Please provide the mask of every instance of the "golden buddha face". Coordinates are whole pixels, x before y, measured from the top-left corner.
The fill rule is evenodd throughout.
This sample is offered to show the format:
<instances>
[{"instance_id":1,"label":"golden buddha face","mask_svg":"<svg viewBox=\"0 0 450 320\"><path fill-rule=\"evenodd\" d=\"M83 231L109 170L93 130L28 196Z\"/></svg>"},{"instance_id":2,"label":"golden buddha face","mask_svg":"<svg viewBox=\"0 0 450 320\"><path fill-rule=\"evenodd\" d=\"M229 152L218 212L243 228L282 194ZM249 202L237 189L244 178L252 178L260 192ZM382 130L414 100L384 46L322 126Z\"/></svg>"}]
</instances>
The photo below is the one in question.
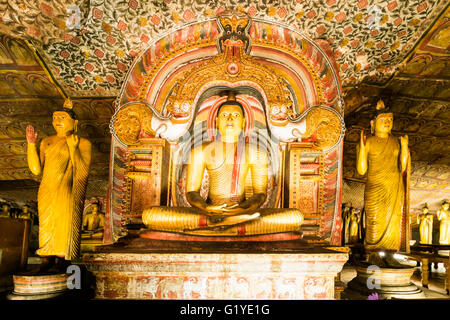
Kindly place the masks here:
<instances>
[{"instance_id":1,"label":"golden buddha face","mask_svg":"<svg viewBox=\"0 0 450 320\"><path fill-rule=\"evenodd\" d=\"M388 133L392 130L393 124L393 114L391 113L385 113L378 115L376 119L374 124L375 126L375 133Z\"/></svg>"},{"instance_id":2,"label":"golden buddha face","mask_svg":"<svg viewBox=\"0 0 450 320\"><path fill-rule=\"evenodd\" d=\"M443 210L448 210L450 206L450 204L446 202L442 204L442 206Z\"/></svg>"},{"instance_id":3,"label":"golden buddha face","mask_svg":"<svg viewBox=\"0 0 450 320\"><path fill-rule=\"evenodd\" d=\"M55 111L53 114L53 119L52 123L54 128L58 134L66 134L73 131L76 128L77 120L72 119L68 113L63 111Z\"/></svg>"},{"instance_id":4,"label":"golden buddha face","mask_svg":"<svg viewBox=\"0 0 450 320\"><path fill-rule=\"evenodd\" d=\"M223 105L220 109L218 114L217 121L217 127L221 135L223 140L231 142L231 140L236 141L243 130L245 125L245 120L244 115L241 108L237 105Z\"/></svg>"}]
</instances>

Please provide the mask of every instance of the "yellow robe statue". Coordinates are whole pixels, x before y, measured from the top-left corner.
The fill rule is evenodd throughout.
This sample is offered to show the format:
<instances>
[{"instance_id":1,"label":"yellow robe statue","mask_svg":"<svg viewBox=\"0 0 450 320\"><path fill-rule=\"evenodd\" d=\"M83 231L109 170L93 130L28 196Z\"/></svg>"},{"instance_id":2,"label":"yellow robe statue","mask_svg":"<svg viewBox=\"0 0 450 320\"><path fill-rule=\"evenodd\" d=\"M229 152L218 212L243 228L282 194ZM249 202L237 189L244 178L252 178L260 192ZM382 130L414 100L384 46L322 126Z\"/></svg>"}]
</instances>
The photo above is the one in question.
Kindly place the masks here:
<instances>
[{"instance_id":1,"label":"yellow robe statue","mask_svg":"<svg viewBox=\"0 0 450 320\"><path fill-rule=\"evenodd\" d=\"M352 208L351 211L349 225L349 243L356 243L359 241L360 237L360 214L356 212L356 210Z\"/></svg>"},{"instance_id":2,"label":"yellow robe statue","mask_svg":"<svg viewBox=\"0 0 450 320\"><path fill-rule=\"evenodd\" d=\"M66 111L55 111L53 115L53 125L58 134L43 139L40 146L40 154L38 158L35 145L38 136L30 125L27 129L28 151L28 161L31 171L37 175L42 172L42 178L38 193L39 241L39 248L36 253L41 256L57 256L70 261L79 255L81 238L81 229L84 200L91 155L91 145L89 140L75 136L77 120L72 119Z\"/></svg>"},{"instance_id":3,"label":"yellow robe statue","mask_svg":"<svg viewBox=\"0 0 450 320\"><path fill-rule=\"evenodd\" d=\"M393 113L383 110L385 105L380 101L378 106L381 110L373 123L375 134L366 140L361 131L361 141L357 151L357 169L360 174L367 174L367 181L365 187L364 202L366 217L365 249L372 250L409 251L408 235L407 196L407 182L408 178L404 179L403 175L408 173L410 160L409 156L407 135L398 139L390 134L393 124Z\"/></svg>"},{"instance_id":4,"label":"yellow robe statue","mask_svg":"<svg viewBox=\"0 0 450 320\"><path fill-rule=\"evenodd\" d=\"M424 207L422 210L422 214L418 215L416 220L419 225L420 243L423 244L432 244L433 222L433 215L429 213L428 207Z\"/></svg>"},{"instance_id":5,"label":"yellow robe statue","mask_svg":"<svg viewBox=\"0 0 450 320\"><path fill-rule=\"evenodd\" d=\"M440 231L439 244L443 245L447 245L450 244L450 215L449 204L446 200L442 205L441 209L437 211L438 218L440 221Z\"/></svg>"}]
</instances>

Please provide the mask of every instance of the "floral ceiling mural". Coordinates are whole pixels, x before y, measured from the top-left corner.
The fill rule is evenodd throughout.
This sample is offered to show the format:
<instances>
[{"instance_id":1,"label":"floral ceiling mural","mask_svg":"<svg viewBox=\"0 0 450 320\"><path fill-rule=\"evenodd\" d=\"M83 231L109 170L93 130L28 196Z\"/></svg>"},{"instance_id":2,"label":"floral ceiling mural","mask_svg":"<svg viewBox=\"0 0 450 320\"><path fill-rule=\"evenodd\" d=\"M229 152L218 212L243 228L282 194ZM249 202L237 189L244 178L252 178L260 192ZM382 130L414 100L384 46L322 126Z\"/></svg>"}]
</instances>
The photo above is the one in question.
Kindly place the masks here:
<instances>
[{"instance_id":1,"label":"floral ceiling mural","mask_svg":"<svg viewBox=\"0 0 450 320\"><path fill-rule=\"evenodd\" d=\"M76 5L66 0L52 1L25 0L21 2L0 1L0 31L33 40L33 44L43 57L57 81L69 96L117 96L128 69L134 58L152 42L168 31L194 21L210 19L227 11L237 11L253 17L277 22L296 29L311 39L322 39L328 41L334 52L334 57L338 65L343 86L351 86L362 82L384 84L397 70L397 65L403 61L415 46L421 36L439 16L447 4L444 0L383 1L375 0L341 1L335 0L307 1L303 0L259 1L220 0L210 1L201 0L129 1L107 0L78 1Z\"/></svg>"}]
</instances>

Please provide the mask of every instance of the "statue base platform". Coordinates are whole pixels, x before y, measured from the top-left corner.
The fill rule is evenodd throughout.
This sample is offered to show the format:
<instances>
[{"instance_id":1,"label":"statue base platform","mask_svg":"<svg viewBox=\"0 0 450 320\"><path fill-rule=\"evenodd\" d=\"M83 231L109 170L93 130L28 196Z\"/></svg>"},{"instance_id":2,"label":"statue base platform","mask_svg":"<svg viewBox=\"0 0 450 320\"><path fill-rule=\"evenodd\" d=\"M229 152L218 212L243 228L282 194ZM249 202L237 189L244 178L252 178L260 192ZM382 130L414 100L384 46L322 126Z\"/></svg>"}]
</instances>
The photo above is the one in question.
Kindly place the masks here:
<instances>
[{"instance_id":1,"label":"statue base platform","mask_svg":"<svg viewBox=\"0 0 450 320\"><path fill-rule=\"evenodd\" d=\"M103 245L103 239L82 239L81 242L81 251L84 252L93 251L95 247Z\"/></svg>"},{"instance_id":2,"label":"statue base platform","mask_svg":"<svg viewBox=\"0 0 450 320\"><path fill-rule=\"evenodd\" d=\"M67 283L68 275L64 273L59 274L33 275L13 275L14 288L13 292L7 296L7 299L12 300L39 300L56 298L67 292Z\"/></svg>"},{"instance_id":3,"label":"statue base platform","mask_svg":"<svg viewBox=\"0 0 450 320\"><path fill-rule=\"evenodd\" d=\"M359 263L356 267L357 276L349 282L346 290L344 291L343 296L348 295L359 295L361 299L367 299L369 295L376 294L378 295L378 299L421 299L425 298L423 291L411 282L411 278L414 272L414 267L405 266L403 267L382 267L374 265L369 265L369 263Z\"/></svg>"},{"instance_id":4,"label":"statue base platform","mask_svg":"<svg viewBox=\"0 0 450 320\"><path fill-rule=\"evenodd\" d=\"M206 241L227 242L235 242L258 241L258 242L265 241L286 241L297 240L302 239L302 234L298 232L286 232L269 234L259 235L235 236L214 236L192 235L170 232L165 232L149 230L144 230L139 233L139 237L141 238L158 240L187 241L198 241L202 242Z\"/></svg>"},{"instance_id":5,"label":"statue base platform","mask_svg":"<svg viewBox=\"0 0 450 320\"><path fill-rule=\"evenodd\" d=\"M227 243L209 242L162 241L138 238L121 244L99 247L92 253L85 253L82 258L84 265L96 278L95 297L99 299L311 299L334 299L334 280L348 259L348 253L338 251L346 248L319 248L306 245L300 241L279 241L276 246L273 242L231 242Z\"/></svg>"}]
</instances>

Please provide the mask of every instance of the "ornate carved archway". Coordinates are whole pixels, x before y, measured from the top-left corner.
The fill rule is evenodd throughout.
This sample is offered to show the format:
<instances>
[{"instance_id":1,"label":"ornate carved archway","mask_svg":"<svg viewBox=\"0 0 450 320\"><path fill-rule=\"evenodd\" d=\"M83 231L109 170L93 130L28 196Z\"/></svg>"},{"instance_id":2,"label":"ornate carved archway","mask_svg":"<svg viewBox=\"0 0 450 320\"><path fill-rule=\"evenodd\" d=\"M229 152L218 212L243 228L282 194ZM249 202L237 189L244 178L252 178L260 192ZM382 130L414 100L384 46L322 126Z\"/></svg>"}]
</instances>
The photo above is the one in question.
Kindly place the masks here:
<instances>
[{"instance_id":1,"label":"ornate carved archway","mask_svg":"<svg viewBox=\"0 0 450 320\"><path fill-rule=\"evenodd\" d=\"M206 99L220 101L223 90L230 89L236 90L247 99L256 99L263 108L259 114L253 112L255 119L250 121L253 127L254 121L270 131L270 135L276 138L283 150L295 148L302 166L310 168L316 182L310 184L306 182L302 187L315 190L315 198L310 206L312 224L317 225L315 235L323 242L336 243L339 232L342 138L344 130L342 97L339 79L326 44L314 42L288 27L261 20L251 21L248 17L223 16L187 25L172 31L152 43L135 61L131 67L116 103L116 112L111 122L113 136L111 166L110 215L113 221L120 221L127 213L128 208L124 206L127 183L126 174L128 147L140 144L145 137L161 137L171 142L173 152L181 138L201 119L199 112ZM309 152L314 163L307 164L302 157ZM285 205L296 205L289 195ZM112 222L111 235L119 234ZM204 118L205 127L210 126L211 120ZM293 179L295 174L304 174L300 172L289 172ZM309 142L310 148L307 153L304 148Z\"/></svg>"}]
</instances>

